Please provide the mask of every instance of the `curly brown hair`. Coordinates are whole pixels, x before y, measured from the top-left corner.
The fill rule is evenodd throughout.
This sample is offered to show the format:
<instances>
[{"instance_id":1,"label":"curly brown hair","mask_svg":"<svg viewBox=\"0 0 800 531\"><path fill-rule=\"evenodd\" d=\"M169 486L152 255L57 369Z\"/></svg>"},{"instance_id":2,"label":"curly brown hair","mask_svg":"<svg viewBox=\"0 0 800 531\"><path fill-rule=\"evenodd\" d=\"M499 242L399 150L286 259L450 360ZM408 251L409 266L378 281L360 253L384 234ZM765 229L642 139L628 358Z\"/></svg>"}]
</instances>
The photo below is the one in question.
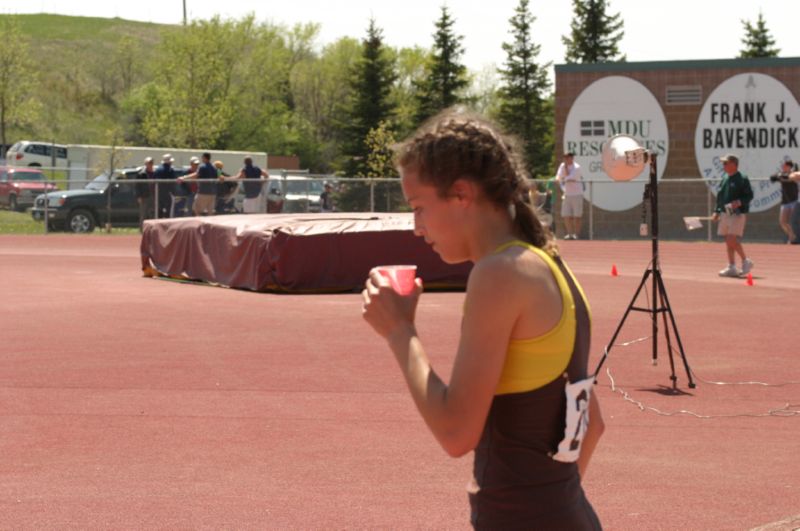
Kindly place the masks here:
<instances>
[{"instance_id":1,"label":"curly brown hair","mask_svg":"<svg viewBox=\"0 0 800 531\"><path fill-rule=\"evenodd\" d=\"M516 142L512 137L502 134L498 128L486 119L459 106L448 108L427 121L408 139L394 147L396 166L401 169L411 169L417 172L421 182L435 186L440 197L445 197L456 180L462 178L477 182L487 199L497 206L508 209L512 214L518 237L553 255L558 251L549 228L542 225L530 201L527 174Z\"/></svg>"}]
</instances>

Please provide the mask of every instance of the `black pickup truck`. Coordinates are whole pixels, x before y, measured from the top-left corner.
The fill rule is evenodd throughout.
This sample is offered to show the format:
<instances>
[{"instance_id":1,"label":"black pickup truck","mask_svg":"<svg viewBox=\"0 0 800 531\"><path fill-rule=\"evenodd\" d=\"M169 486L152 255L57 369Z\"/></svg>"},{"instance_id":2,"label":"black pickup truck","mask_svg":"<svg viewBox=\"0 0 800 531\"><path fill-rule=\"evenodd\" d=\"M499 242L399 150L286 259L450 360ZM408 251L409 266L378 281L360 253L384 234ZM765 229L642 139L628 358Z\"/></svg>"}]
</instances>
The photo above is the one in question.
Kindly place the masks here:
<instances>
[{"instance_id":1,"label":"black pickup truck","mask_svg":"<svg viewBox=\"0 0 800 531\"><path fill-rule=\"evenodd\" d=\"M49 202L47 208L48 223L51 230L64 230L77 233L85 233L92 232L96 226L104 224L109 221L109 205L111 226L124 226L137 227L139 222L139 208L135 192L136 179L139 168L130 168L116 171L110 180L106 173L100 175L87 184L84 189L58 191L40 195L36 198L31 213L34 219L41 221L45 216L45 201ZM180 176L186 172L176 168L176 173Z\"/></svg>"}]
</instances>

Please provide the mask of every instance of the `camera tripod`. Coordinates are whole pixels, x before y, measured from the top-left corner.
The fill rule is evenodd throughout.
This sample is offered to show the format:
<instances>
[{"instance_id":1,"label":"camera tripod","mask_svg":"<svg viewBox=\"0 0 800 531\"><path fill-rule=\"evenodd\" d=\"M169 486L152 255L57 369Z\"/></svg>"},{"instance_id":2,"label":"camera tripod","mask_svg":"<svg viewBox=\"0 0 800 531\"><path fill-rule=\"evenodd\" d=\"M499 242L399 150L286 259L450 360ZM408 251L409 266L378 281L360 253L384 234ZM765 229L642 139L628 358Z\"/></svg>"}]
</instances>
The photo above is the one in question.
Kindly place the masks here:
<instances>
[{"instance_id":1,"label":"camera tripod","mask_svg":"<svg viewBox=\"0 0 800 531\"><path fill-rule=\"evenodd\" d=\"M691 389L696 387L689 367L663 280L660 266L658 246L658 199L657 176L657 155L645 152L644 157L650 163L649 182L645 188L643 200L650 199L651 216L652 260L643 275L642 279L610 341L594 373L596 379L625 322L631 311L645 312L651 314L652 324L652 361L655 366L658 356L658 314L662 315L670 364L673 389L677 388L677 380L670 331L670 325L675 336L678 348L688 379L688 385ZM650 277L652 284L652 298L649 302L647 307L635 306L637 299Z\"/></svg>"}]
</instances>

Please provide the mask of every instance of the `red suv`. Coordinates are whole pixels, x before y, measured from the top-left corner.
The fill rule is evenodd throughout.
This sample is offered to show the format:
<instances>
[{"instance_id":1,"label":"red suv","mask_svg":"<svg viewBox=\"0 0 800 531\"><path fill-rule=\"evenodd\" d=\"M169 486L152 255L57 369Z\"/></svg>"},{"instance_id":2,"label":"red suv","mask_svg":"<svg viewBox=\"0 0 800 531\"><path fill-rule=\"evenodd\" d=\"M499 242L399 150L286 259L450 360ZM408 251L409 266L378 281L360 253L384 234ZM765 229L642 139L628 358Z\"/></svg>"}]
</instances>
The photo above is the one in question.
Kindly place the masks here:
<instances>
[{"instance_id":1,"label":"red suv","mask_svg":"<svg viewBox=\"0 0 800 531\"><path fill-rule=\"evenodd\" d=\"M23 210L28 207L33 206L36 196L55 190L56 186L51 183L47 183L45 175L39 170L32 168L17 168L0 166L0 204L7 205L10 210Z\"/></svg>"}]
</instances>

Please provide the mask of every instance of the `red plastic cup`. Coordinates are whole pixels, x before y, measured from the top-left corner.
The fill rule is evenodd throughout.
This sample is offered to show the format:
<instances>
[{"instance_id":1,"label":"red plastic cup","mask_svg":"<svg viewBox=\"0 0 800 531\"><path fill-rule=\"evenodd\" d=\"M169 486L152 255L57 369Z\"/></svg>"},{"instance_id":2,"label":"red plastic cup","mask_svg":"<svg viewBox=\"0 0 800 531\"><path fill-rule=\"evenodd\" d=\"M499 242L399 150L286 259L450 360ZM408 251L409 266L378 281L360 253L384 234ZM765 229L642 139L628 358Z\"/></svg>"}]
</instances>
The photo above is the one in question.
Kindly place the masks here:
<instances>
[{"instance_id":1,"label":"red plastic cup","mask_svg":"<svg viewBox=\"0 0 800 531\"><path fill-rule=\"evenodd\" d=\"M417 267L416 265L387 265L377 267L378 272L389 280L392 287L399 295L409 295L414 292Z\"/></svg>"}]
</instances>

